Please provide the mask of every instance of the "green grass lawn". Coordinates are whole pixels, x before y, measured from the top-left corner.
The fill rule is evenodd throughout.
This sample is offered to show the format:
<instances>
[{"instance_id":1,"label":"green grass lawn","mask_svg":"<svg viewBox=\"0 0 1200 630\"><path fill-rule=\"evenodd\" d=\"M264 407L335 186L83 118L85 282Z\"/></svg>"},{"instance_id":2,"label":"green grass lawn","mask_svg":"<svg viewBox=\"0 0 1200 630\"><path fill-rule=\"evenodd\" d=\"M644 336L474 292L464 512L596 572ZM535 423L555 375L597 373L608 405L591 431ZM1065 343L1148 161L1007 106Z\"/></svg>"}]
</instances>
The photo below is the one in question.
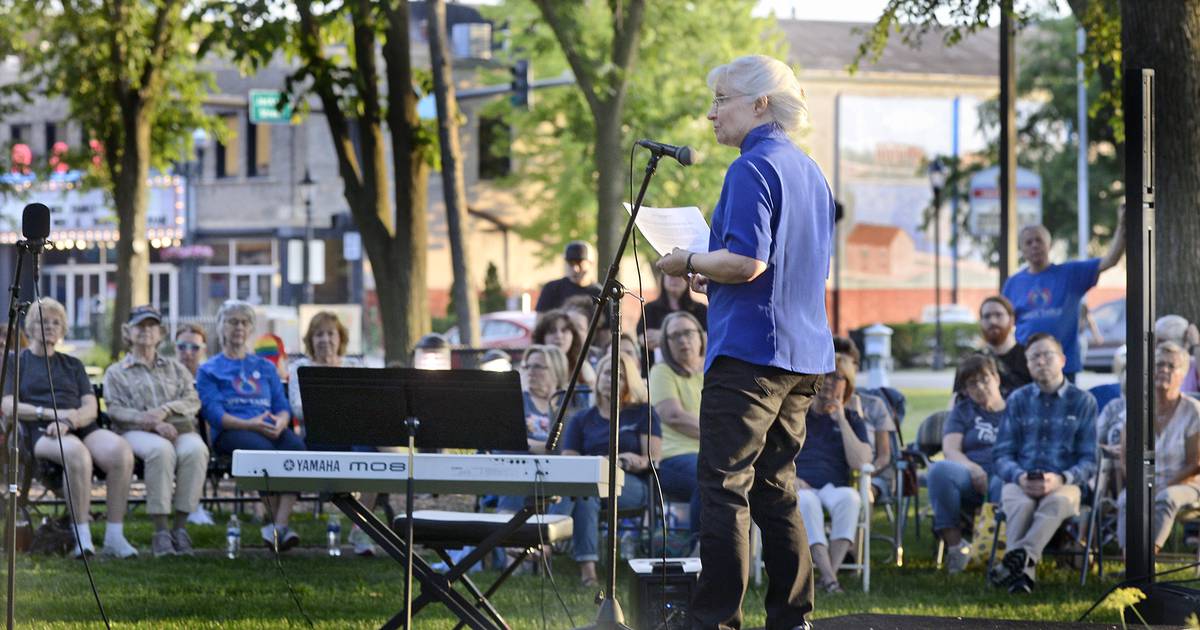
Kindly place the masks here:
<instances>
[{"instance_id":1,"label":"green grass lawn","mask_svg":"<svg viewBox=\"0 0 1200 630\"><path fill-rule=\"evenodd\" d=\"M95 560L92 566L100 596L115 627L151 629L218 628L250 629L308 627L272 558L257 549L234 561L221 557L226 516L216 514L217 526L193 528L195 543L207 553L199 557L154 559L147 553L151 527L140 510L129 517L128 538L143 549L144 556L133 561ZM906 539L906 566L900 569L883 563L890 550L878 541L873 546L872 592L863 595L858 577L843 573L844 595L818 595L816 618L863 612L1018 619L1073 621L1115 581L1107 575L1103 583L1093 576L1080 588L1075 572L1049 567L1042 571L1038 588L1032 596L1016 597L988 588L979 568L954 577L933 569L934 544L925 519L920 540L910 526ZM389 559L329 558L312 547L282 556L283 572L315 627L332 629L376 628L401 608L402 567ZM80 562L69 559L22 555L18 561L16 612L20 627L66 629L99 627L99 616ZM491 599L515 628L555 628L586 624L594 616L593 590L579 587L573 561L557 556L554 561L558 589L571 616L564 612L549 583L537 576L515 576ZM909 390L904 436L911 441L918 425L928 414L945 408L949 396L941 390ZM416 628L438 630L453 628L457 623L443 606L433 605L416 617ZM320 546L324 534L323 521L300 513L293 521L306 546ZM747 594L745 628L762 627L764 588L755 587ZM624 570L618 584L627 619L634 618L633 576ZM248 546L257 546L258 527L244 522L242 535ZM876 510L876 533L889 530L880 510ZM1115 613L1100 611L1091 618L1097 621L1116 621ZM487 571L476 581L484 588L495 574ZM92 531L99 544L103 528L97 524Z\"/></svg>"}]
</instances>

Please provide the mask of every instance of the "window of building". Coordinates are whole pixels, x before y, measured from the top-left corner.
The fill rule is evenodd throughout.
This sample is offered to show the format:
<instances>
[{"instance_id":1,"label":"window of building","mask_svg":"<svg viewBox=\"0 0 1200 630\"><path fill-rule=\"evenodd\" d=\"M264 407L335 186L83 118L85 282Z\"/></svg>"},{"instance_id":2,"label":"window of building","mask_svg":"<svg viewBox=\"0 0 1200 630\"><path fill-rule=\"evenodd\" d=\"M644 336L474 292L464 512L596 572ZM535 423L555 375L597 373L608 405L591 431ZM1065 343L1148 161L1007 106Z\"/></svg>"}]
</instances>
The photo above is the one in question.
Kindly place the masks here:
<instances>
[{"instance_id":1,"label":"window of building","mask_svg":"<svg viewBox=\"0 0 1200 630\"><path fill-rule=\"evenodd\" d=\"M258 241L242 240L236 242L236 265L271 265L273 260L272 241Z\"/></svg>"},{"instance_id":2,"label":"window of building","mask_svg":"<svg viewBox=\"0 0 1200 630\"><path fill-rule=\"evenodd\" d=\"M221 117L226 128L228 135L225 142L216 142L216 177L233 177L239 175L240 169L238 148L239 126L239 114L222 114Z\"/></svg>"},{"instance_id":3,"label":"window of building","mask_svg":"<svg viewBox=\"0 0 1200 630\"><path fill-rule=\"evenodd\" d=\"M247 177L266 176L270 174L271 151L271 125L248 123L247 137Z\"/></svg>"},{"instance_id":4,"label":"window of building","mask_svg":"<svg viewBox=\"0 0 1200 630\"><path fill-rule=\"evenodd\" d=\"M511 173L511 128L501 116L479 116L479 179L484 180L498 178L506 176Z\"/></svg>"},{"instance_id":5,"label":"window of building","mask_svg":"<svg viewBox=\"0 0 1200 630\"><path fill-rule=\"evenodd\" d=\"M27 123L19 123L10 125L10 140L11 144L29 144L32 140L32 125Z\"/></svg>"}]
</instances>

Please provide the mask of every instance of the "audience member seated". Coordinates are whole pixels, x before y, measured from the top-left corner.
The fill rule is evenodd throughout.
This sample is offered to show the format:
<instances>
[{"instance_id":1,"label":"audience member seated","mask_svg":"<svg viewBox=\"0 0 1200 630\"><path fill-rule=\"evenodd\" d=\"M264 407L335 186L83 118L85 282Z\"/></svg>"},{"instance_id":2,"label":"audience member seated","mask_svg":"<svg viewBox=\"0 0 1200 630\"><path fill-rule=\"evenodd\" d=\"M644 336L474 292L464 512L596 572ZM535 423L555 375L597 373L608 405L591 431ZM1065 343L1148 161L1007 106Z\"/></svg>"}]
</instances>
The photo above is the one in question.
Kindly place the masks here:
<instances>
[{"instance_id":1,"label":"audience member seated","mask_svg":"<svg viewBox=\"0 0 1200 630\"><path fill-rule=\"evenodd\" d=\"M306 355L295 360L288 366L287 390L291 412L300 430L300 435L305 437L303 407L298 372L301 367L307 366L330 367L362 367L362 362L355 358L345 356L350 333L334 312L320 311L311 318L303 340ZM347 540L353 545L354 553L359 556L373 556L376 550L369 536L359 528L357 524L353 524ZM311 450L332 451L377 452L374 447L344 444L326 445L307 442L306 446ZM360 494L360 501L371 510L376 504L378 493L370 492Z\"/></svg>"},{"instance_id":2,"label":"audience member seated","mask_svg":"<svg viewBox=\"0 0 1200 630\"><path fill-rule=\"evenodd\" d=\"M1200 356L1200 332L1195 324L1189 324L1186 319L1178 315L1166 315L1155 321L1155 336L1156 342L1172 341L1181 346L1185 351ZM1200 389L1200 374L1197 370L1195 357L1191 357L1180 390L1185 393L1197 393Z\"/></svg>"},{"instance_id":3,"label":"audience member seated","mask_svg":"<svg viewBox=\"0 0 1200 630\"><path fill-rule=\"evenodd\" d=\"M203 327L192 323L178 325L175 335L176 359L186 367L194 378L200 366L207 358L207 334Z\"/></svg>"},{"instance_id":4,"label":"audience member seated","mask_svg":"<svg viewBox=\"0 0 1200 630\"><path fill-rule=\"evenodd\" d=\"M34 457L64 466L69 487L76 542L73 555L94 554L95 550L88 524L92 489L93 464L106 473L106 528L101 555L127 559L137 555L137 551L125 538L123 528L134 461L130 445L118 435L97 425L98 403L82 362L77 358L55 351L55 346L65 335L68 321L64 307L53 298L42 298L30 307L25 320L25 330L29 347L21 352L18 420L25 423L23 430L31 432ZM0 405L6 414L11 413L14 389L10 378ZM8 374L14 374L10 363Z\"/></svg>"},{"instance_id":5,"label":"audience member seated","mask_svg":"<svg viewBox=\"0 0 1200 630\"><path fill-rule=\"evenodd\" d=\"M822 576L817 588L829 593L844 593L836 574L853 543L857 529L861 504L859 493L851 484L851 473L871 461L867 424L856 410L846 406L854 394L856 371L851 357L840 353L836 358L835 372L825 375L822 385L807 414L807 429L802 449L796 459L798 503L808 537L812 560ZM826 537L823 508L830 513L830 535Z\"/></svg>"},{"instance_id":6,"label":"audience member seated","mask_svg":"<svg viewBox=\"0 0 1200 630\"><path fill-rule=\"evenodd\" d=\"M872 463L876 470L875 474L872 478L873 497L889 496L895 477L895 470L889 465L893 462L892 434L898 430L889 403L881 396L866 392L856 386L847 406L857 413L868 425L868 442L872 451ZM835 353L845 355L851 359L856 373L861 369L860 350L851 338L835 336L833 340Z\"/></svg>"},{"instance_id":7,"label":"audience member seated","mask_svg":"<svg viewBox=\"0 0 1200 630\"><path fill-rule=\"evenodd\" d=\"M980 330L985 344L982 351L995 359L999 372L1001 395L1006 398L1013 391L1033 381L1025 355L1025 346L1017 341L1015 333L1015 317L1013 304L1004 295L994 295L985 299L980 306ZM956 380L954 387L956 394L966 392L965 386Z\"/></svg>"},{"instance_id":8,"label":"audience member seated","mask_svg":"<svg viewBox=\"0 0 1200 630\"><path fill-rule=\"evenodd\" d=\"M1175 342L1167 341L1158 345L1155 353L1154 372L1155 417L1154 422L1155 479L1154 484L1156 491L1151 529L1156 552L1163 547L1170 535L1176 515L1181 508L1200 501L1200 401L1181 394L1181 385L1189 364L1189 357L1184 348ZM1126 542L1125 521L1126 506L1124 490L1119 497L1118 538L1124 550ZM1125 466L1125 434L1121 433L1121 468Z\"/></svg>"},{"instance_id":9,"label":"audience member seated","mask_svg":"<svg viewBox=\"0 0 1200 630\"><path fill-rule=\"evenodd\" d=\"M529 452L544 454L551 424L557 411L555 394L567 388L569 373L569 368L566 357L557 347L543 344L527 347L523 354L519 372L521 376Z\"/></svg>"},{"instance_id":10,"label":"audience member seated","mask_svg":"<svg viewBox=\"0 0 1200 630\"><path fill-rule=\"evenodd\" d=\"M288 379L287 384L289 404L293 417L298 420L302 436L304 418L298 374L299 368L306 366L339 367L362 367L362 362L358 359L346 356L346 349L349 339L349 333L336 314L329 311L321 311L314 315L310 321L305 335L303 339L306 355L295 360L288 366Z\"/></svg>"},{"instance_id":11,"label":"audience member seated","mask_svg":"<svg viewBox=\"0 0 1200 630\"><path fill-rule=\"evenodd\" d=\"M218 337L222 352L202 365L197 375L197 388L202 404L202 411L211 433L210 443L216 452L230 455L235 450L306 450L303 441L288 427L290 415L286 392L273 364L250 351L250 343L255 326L255 314L252 305L238 300L227 300L217 314ZM299 536L288 527L291 511L298 497L293 493L263 493L268 523L261 528L262 538L269 547L277 543L280 550L290 549L299 543Z\"/></svg>"},{"instance_id":12,"label":"audience member seated","mask_svg":"<svg viewBox=\"0 0 1200 630\"><path fill-rule=\"evenodd\" d=\"M699 531L700 503L697 475L697 460L699 445L699 410L704 377L704 366L706 347L706 334L697 318L685 309L668 314L661 322L665 343L661 346L662 361L655 364L650 371L650 397L655 410L662 420L662 460L658 470L663 492L667 498L689 501L689 533L693 542L697 539Z\"/></svg>"},{"instance_id":13,"label":"audience member seated","mask_svg":"<svg viewBox=\"0 0 1200 630\"><path fill-rule=\"evenodd\" d=\"M657 461L661 453L662 432L659 417L648 405L644 383L637 375L637 362L633 357L620 353L618 440L618 465L625 471L624 484L618 499L618 509L636 508L646 505L648 486L644 477L652 459ZM611 357L602 357L597 366L597 384L594 406L571 417L564 431L561 442L563 455L607 456L609 448ZM579 565L581 581L584 585L593 586L597 583L596 564L598 560L599 518L600 500L596 497L580 497L554 505L552 512L572 515L573 521L573 556Z\"/></svg>"},{"instance_id":14,"label":"audience member seated","mask_svg":"<svg viewBox=\"0 0 1200 630\"><path fill-rule=\"evenodd\" d=\"M656 299L645 304L643 317L636 329L640 335L645 330L644 343L652 354L652 361L657 361L654 354L663 344L662 332L665 320L669 314L680 311L688 312L698 321L702 330L706 330L707 306L693 299L687 278L661 274L659 278L660 292Z\"/></svg>"},{"instance_id":15,"label":"audience member seated","mask_svg":"<svg viewBox=\"0 0 1200 630\"><path fill-rule=\"evenodd\" d=\"M158 354L157 349L164 335L160 314L154 307L147 305L134 308L123 330L130 350L121 361L110 365L104 376L104 392L108 414L115 430L129 443L135 456L143 461L147 512L153 521L155 532L151 539L151 550L155 557L178 554L193 555L193 545L186 528L188 517L198 507L209 459L209 450L196 428L196 418L200 405L192 374L179 362ZM173 527L168 530L168 517L174 513Z\"/></svg>"},{"instance_id":16,"label":"audience member seated","mask_svg":"<svg viewBox=\"0 0 1200 630\"><path fill-rule=\"evenodd\" d=\"M568 371L573 370L580 356L586 352L583 344L585 333L580 329L576 327L571 318L564 310L554 309L543 314L536 325L532 337L533 343L556 346L566 355L568 362ZM579 378L580 384L590 386L594 385L596 378L596 374L591 365L585 361Z\"/></svg>"},{"instance_id":17,"label":"audience member seated","mask_svg":"<svg viewBox=\"0 0 1200 630\"><path fill-rule=\"evenodd\" d=\"M1126 419L1126 408L1127 378L1124 351L1114 355L1113 371L1119 377L1119 395L1102 406L1097 422L1097 433L1098 447L1097 456L1099 465L1105 466L1108 476L1107 488L1122 488L1124 484L1124 467L1118 463L1121 447L1121 436L1124 430Z\"/></svg>"},{"instance_id":18,"label":"audience member seated","mask_svg":"<svg viewBox=\"0 0 1200 630\"><path fill-rule=\"evenodd\" d=\"M1001 395L999 370L994 359L986 354L971 354L961 362L955 379L963 388L943 428L942 448L944 459L933 464L927 476L929 498L934 511L934 529L945 543L947 572L960 573L970 561L971 545L962 539L963 512L971 513L986 500L998 501L1000 494L1000 481L993 473L993 449L1006 407L1005 398Z\"/></svg>"},{"instance_id":19,"label":"audience member seated","mask_svg":"<svg viewBox=\"0 0 1200 630\"><path fill-rule=\"evenodd\" d=\"M1089 483L1096 466L1096 406L1093 397L1066 380L1063 370L1067 360L1058 341L1049 333L1036 333L1029 338L1026 353L1033 382L1015 391L1008 397L1006 413L993 452L995 473L1005 482L1001 494L1001 503L1007 519L1007 553L989 577L994 585L1008 588L1011 593L1032 592L1036 579L1036 566L1045 547L1065 520L1078 514L1081 498L1081 487Z\"/></svg>"}]
</instances>

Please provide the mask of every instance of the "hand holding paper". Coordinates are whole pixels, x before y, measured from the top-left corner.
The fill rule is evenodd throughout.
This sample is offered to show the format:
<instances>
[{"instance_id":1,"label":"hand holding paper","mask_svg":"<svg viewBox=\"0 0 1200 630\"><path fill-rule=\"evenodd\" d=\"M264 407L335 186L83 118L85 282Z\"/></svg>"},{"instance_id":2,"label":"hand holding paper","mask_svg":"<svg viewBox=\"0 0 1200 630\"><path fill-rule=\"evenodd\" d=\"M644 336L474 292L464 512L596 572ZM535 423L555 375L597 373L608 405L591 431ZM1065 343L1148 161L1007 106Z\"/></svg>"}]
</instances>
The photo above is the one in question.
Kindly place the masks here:
<instances>
[{"instance_id":1,"label":"hand holding paper","mask_svg":"<svg viewBox=\"0 0 1200 630\"><path fill-rule=\"evenodd\" d=\"M659 254L666 255L676 248L684 249L693 252L707 252L711 230L698 207L661 208L642 206L637 216L636 225L646 239ZM632 206L628 203L624 203L626 210L632 214Z\"/></svg>"}]
</instances>

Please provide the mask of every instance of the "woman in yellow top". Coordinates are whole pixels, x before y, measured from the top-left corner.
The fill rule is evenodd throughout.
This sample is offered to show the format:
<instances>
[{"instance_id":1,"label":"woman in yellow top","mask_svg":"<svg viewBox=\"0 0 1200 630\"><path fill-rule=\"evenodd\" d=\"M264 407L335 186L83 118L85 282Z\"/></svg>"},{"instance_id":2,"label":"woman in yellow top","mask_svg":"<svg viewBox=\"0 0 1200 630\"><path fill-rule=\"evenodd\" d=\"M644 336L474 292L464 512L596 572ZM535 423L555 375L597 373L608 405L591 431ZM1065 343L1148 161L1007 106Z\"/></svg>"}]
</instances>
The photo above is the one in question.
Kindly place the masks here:
<instances>
[{"instance_id":1,"label":"woman in yellow top","mask_svg":"<svg viewBox=\"0 0 1200 630\"><path fill-rule=\"evenodd\" d=\"M652 404L662 421L662 460L660 466L660 478L663 492L668 499L690 501L689 529L693 543L699 531L700 505L697 481L697 458L699 447L699 415L706 345L706 333L697 318L687 311L674 311L664 318L662 326L662 361L654 365L650 372L650 396Z\"/></svg>"}]
</instances>

